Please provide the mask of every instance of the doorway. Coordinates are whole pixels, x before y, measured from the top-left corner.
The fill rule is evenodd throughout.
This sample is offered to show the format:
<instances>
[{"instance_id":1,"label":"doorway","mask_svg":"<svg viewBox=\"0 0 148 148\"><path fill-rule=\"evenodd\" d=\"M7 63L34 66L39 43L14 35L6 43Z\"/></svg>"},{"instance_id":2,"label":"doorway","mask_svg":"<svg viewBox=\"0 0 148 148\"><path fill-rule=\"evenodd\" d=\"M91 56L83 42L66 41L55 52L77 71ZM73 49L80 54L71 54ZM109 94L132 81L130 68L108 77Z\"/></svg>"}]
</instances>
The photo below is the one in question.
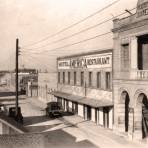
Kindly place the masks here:
<instances>
[{"instance_id":1,"label":"doorway","mask_svg":"<svg viewBox=\"0 0 148 148\"><path fill-rule=\"evenodd\" d=\"M130 100L129 99L129 95L127 93L125 100L125 132L128 132L129 128L129 104Z\"/></svg>"},{"instance_id":2,"label":"doorway","mask_svg":"<svg viewBox=\"0 0 148 148\"><path fill-rule=\"evenodd\" d=\"M89 106L87 106L87 120L91 120L91 107Z\"/></svg>"},{"instance_id":3,"label":"doorway","mask_svg":"<svg viewBox=\"0 0 148 148\"><path fill-rule=\"evenodd\" d=\"M121 100L122 102L121 103L125 106L123 107L124 111L123 109L124 114L124 118L123 116L124 120L123 124L124 122L125 132L128 132L129 128L129 107L130 99L128 94L127 91L123 91L121 95Z\"/></svg>"},{"instance_id":4,"label":"doorway","mask_svg":"<svg viewBox=\"0 0 148 148\"><path fill-rule=\"evenodd\" d=\"M105 107L103 109L103 123L105 128L108 128L109 126L109 108Z\"/></svg>"},{"instance_id":5,"label":"doorway","mask_svg":"<svg viewBox=\"0 0 148 148\"><path fill-rule=\"evenodd\" d=\"M143 94L142 107L142 137L143 139L147 137L148 137L148 100L146 96L146 95Z\"/></svg>"}]
</instances>

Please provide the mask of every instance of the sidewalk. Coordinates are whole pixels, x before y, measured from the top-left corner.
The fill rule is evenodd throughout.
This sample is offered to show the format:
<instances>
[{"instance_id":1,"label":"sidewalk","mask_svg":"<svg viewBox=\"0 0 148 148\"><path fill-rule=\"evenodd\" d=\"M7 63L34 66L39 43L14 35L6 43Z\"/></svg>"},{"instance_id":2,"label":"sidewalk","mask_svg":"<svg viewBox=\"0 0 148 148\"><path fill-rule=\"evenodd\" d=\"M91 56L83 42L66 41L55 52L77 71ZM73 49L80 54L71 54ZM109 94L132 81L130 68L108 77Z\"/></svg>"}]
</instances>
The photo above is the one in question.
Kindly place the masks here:
<instances>
[{"instance_id":1,"label":"sidewalk","mask_svg":"<svg viewBox=\"0 0 148 148\"><path fill-rule=\"evenodd\" d=\"M67 116L63 117L64 120L72 124L77 127L88 135L88 139L90 140L97 145L98 145L98 142L100 146L100 141L102 146L102 147L106 147L106 145L111 145L111 147L126 147L124 146L131 148L133 147L134 148L138 147L143 148L147 146L145 143L145 145L143 144L133 142L128 140L121 136L115 134L112 130L106 129L97 125L93 122L89 121L85 121L80 117L76 115L72 116Z\"/></svg>"},{"instance_id":2,"label":"sidewalk","mask_svg":"<svg viewBox=\"0 0 148 148\"><path fill-rule=\"evenodd\" d=\"M86 135L87 139L96 145L100 147L100 146L104 148L114 147L114 148L118 147L121 148L126 146L128 148L144 148L148 145L144 144L142 144L127 140L126 138L120 135L115 134L112 130L101 127L95 123L91 121L85 121L83 118L76 115L71 115L73 116L64 116L61 118L59 118L57 119L63 121L64 124L68 126L61 126L61 128L65 131L67 130L68 132L68 127L70 127L70 126L78 129ZM43 109L46 107L46 104L36 98L29 98L33 104Z\"/></svg>"}]
</instances>

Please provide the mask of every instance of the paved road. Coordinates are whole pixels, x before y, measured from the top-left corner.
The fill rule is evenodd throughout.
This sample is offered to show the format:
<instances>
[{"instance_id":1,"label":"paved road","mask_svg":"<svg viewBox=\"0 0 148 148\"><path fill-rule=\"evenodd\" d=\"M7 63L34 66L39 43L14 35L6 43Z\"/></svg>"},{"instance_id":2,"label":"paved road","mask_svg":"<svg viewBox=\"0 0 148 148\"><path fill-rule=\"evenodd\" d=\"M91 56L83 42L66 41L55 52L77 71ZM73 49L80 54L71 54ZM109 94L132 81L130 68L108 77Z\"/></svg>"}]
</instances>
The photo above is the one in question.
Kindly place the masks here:
<instances>
[{"instance_id":1,"label":"paved road","mask_svg":"<svg viewBox=\"0 0 148 148\"><path fill-rule=\"evenodd\" d=\"M115 148L116 147L126 147L124 146L131 148L145 147L145 146L130 142L125 139L124 138L114 134L112 131L104 129L95 125L95 123L89 121L85 121L81 118L77 116L64 116L61 118L55 119L51 119L45 116L45 110L44 112L43 108L47 107L42 103L39 101L32 98L33 99L28 99L26 100L26 104L22 104L22 108L24 111L25 120L25 124L31 133L32 132L41 132L46 135L47 134L53 135L52 136L52 138L47 138L49 136L45 136L46 142L45 143L46 147L50 143L50 139L52 139L56 144L56 146L62 146L62 144L64 148L66 146L83 147L93 147L108 148L111 146Z\"/></svg>"},{"instance_id":2,"label":"paved road","mask_svg":"<svg viewBox=\"0 0 148 148\"><path fill-rule=\"evenodd\" d=\"M44 108L47 106L37 100L29 98L27 99L26 99L24 103L21 104L22 109L22 113L24 117L24 126L32 133L34 133L32 135L34 138L32 145L37 145L38 141L38 135L39 135L43 138L39 138L43 140L41 141L40 139L40 144L42 144L42 147L45 148L51 147L52 148L85 148L100 148L94 144L87 139L87 135L69 122L64 120L64 118L52 119L48 117L45 116L45 112Z\"/></svg>"},{"instance_id":3,"label":"paved road","mask_svg":"<svg viewBox=\"0 0 148 148\"><path fill-rule=\"evenodd\" d=\"M115 135L112 131L106 130L97 126L92 122L85 121L81 118L77 116L65 116L61 118L55 119L49 119L51 118L45 116L45 111L44 109L46 106L35 98L28 98L20 101L20 105L22 109L22 113L24 117L24 125L30 132L30 134L25 135L5 136L1 137L0 140L0 148L39 148L74 148L97 148L123 147L136 148L140 147L141 148L142 146L136 143L132 143L128 141L122 137Z\"/></svg>"}]
</instances>

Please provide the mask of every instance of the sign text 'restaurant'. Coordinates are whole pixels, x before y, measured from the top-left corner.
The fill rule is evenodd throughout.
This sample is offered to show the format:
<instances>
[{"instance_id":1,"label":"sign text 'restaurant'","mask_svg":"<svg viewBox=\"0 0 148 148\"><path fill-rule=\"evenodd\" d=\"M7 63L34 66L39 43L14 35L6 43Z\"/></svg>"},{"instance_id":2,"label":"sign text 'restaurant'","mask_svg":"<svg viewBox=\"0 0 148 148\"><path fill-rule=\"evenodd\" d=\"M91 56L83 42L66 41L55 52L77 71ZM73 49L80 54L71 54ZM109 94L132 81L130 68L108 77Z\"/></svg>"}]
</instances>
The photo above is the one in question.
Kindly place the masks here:
<instances>
[{"instance_id":1,"label":"sign text 'restaurant'","mask_svg":"<svg viewBox=\"0 0 148 148\"><path fill-rule=\"evenodd\" d=\"M111 54L99 54L101 55L97 54L99 55L94 55L90 56L80 57L71 59L59 60L58 63L58 69L63 69L78 68L96 68L111 67L112 59L112 58Z\"/></svg>"}]
</instances>

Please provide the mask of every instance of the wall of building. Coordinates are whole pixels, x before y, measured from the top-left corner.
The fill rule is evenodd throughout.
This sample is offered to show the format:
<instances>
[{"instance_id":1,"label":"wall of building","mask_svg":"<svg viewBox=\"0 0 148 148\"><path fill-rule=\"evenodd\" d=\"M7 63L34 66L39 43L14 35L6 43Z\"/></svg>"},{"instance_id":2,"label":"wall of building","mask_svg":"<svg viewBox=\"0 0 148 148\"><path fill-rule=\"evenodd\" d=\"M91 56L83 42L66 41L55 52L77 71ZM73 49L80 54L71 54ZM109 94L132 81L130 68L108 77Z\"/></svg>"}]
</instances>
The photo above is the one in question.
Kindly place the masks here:
<instances>
[{"instance_id":1,"label":"wall of building","mask_svg":"<svg viewBox=\"0 0 148 148\"><path fill-rule=\"evenodd\" d=\"M107 99L112 101L112 56L111 52L108 52L104 54L109 55L110 57L110 65L106 66L107 65L103 66L103 63L98 69L96 64L90 68L90 67L69 68L71 67L64 68L64 67L58 69L58 73L60 76L60 81L58 84L58 89L59 91L68 93L76 95L83 96L91 98L100 99ZM106 73L109 72L110 74L110 88L107 88L106 83ZM97 74L99 71L101 75L100 79L100 83L101 85L98 89L97 84ZM99 57L103 56L105 55L103 54L97 54L97 53L93 55L89 55L89 52L87 56L94 57L92 56ZM89 72L92 72L92 75L91 86L89 86ZM87 57L83 56L72 57L71 59L82 59ZM83 85L81 85L81 72L85 72L84 73ZM74 85L74 74L76 71L76 82ZM68 73L70 73L70 84L68 81ZM63 83L63 73L65 76L65 80ZM62 62L68 59L61 59Z\"/></svg>"},{"instance_id":2,"label":"wall of building","mask_svg":"<svg viewBox=\"0 0 148 148\"><path fill-rule=\"evenodd\" d=\"M38 76L38 97L41 101L45 102L49 102L55 100L54 96L48 93L53 91L56 90L57 90L57 73L53 72L54 73L39 73Z\"/></svg>"},{"instance_id":3,"label":"wall of building","mask_svg":"<svg viewBox=\"0 0 148 148\"><path fill-rule=\"evenodd\" d=\"M148 88L147 90L148 82L148 69L141 70L138 66L139 54L138 56L139 44L138 39L140 36L148 34L148 15L144 12L146 12L145 9L147 9L148 1L141 1L139 0L140 3L144 3L142 7L138 7L138 9L137 14L132 15L129 17L121 19L118 19L114 20L114 27L113 31L114 35L114 40L113 63L113 91L114 97L113 95L114 103L114 128L118 131L122 133L126 133L130 138L134 139L138 139L138 140L143 138L143 131L142 127L143 121L142 109L144 96L147 97L148 95ZM122 66L123 60L122 62L123 58L129 60L129 61L128 65L125 65L129 68L124 69L123 64ZM122 52L127 45L128 49L126 55ZM138 12L141 12L141 16L139 16Z\"/></svg>"},{"instance_id":4,"label":"wall of building","mask_svg":"<svg viewBox=\"0 0 148 148\"><path fill-rule=\"evenodd\" d=\"M67 57L59 58L57 62L58 66L58 91L61 92L73 95L82 97L83 98L85 97L90 99L101 100L107 100L112 103L112 50L107 50L105 51L99 51L77 55ZM100 107L93 107L93 106L80 103L75 104L78 101L72 101L66 98L65 98L58 96L57 98L62 105L65 111L76 113L85 120L90 120L103 127L112 129L113 127L113 107L104 106ZM91 77L91 82L90 80Z\"/></svg>"}]
</instances>

